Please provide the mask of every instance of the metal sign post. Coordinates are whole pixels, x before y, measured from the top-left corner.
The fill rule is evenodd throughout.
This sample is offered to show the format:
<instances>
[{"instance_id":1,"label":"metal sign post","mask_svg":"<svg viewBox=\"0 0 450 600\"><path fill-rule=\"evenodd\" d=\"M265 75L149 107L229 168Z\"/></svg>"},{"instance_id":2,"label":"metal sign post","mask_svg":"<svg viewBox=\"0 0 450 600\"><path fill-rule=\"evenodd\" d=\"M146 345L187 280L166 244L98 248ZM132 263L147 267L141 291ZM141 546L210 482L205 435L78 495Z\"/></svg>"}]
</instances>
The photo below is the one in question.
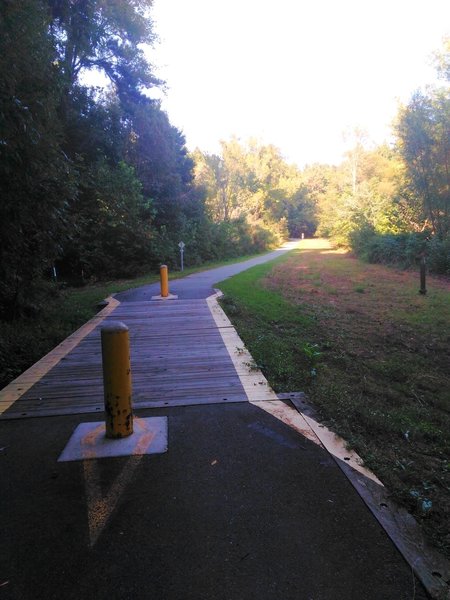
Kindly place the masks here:
<instances>
[{"instance_id":1,"label":"metal sign post","mask_svg":"<svg viewBox=\"0 0 450 600\"><path fill-rule=\"evenodd\" d=\"M184 269L184 250L185 246L184 242L180 241L178 245L180 249L181 268L181 271L185 270Z\"/></svg>"}]
</instances>

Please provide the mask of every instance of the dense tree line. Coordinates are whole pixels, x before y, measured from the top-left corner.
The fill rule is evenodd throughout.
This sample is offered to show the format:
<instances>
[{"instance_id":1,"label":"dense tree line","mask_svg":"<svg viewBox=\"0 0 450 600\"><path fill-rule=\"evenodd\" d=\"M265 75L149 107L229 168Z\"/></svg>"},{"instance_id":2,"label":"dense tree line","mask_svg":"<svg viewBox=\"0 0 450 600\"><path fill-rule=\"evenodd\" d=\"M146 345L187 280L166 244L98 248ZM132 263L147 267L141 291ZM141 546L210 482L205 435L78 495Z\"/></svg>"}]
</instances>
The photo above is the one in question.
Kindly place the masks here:
<instances>
[{"instance_id":1,"label":"dense tree line","mask_svg":"<svg viewBox=\"0 0 450 600\"><path fill-rule=\"evenodd\" d=\"M193 155L195 162L195 183L206 193L206 210L210 219L217 223L243 219L254 227L255 235L266 236L270 234L282 238L289 236L298 237L302 234L313 235L316 228L315 204L307 195L299 169L285 161L278 149L272 145L263 145L253 140L243 144L234 138L221 142L221 155L210 155L197 150Z\"/></svg>"},{"instance_id":2,"label":"dense tree line","mask_svg":"<svg viewBox=\"0 0 450 600\"><path fill-rule=\"evenodd\" d=\"M267 231L283 236L320 235L331 238L336 244L347 247L370 261L392 263L407 267L416 264L425 254L430 269L436 273L450 274L450 96L448 84L450 77L450 41L446 40L442 51L436 54L436 67L445 85L415 92L407 105L400 106L394 126L395 144L372 147L365 132L358 128L346 133L349 149L342 163L336 166L315 164L300 170L284 161L278 149L250 141L246 145L234 138L222 144L221 155L209 155L197 150L193 156L195 163L195 183L206 192L206 212L214 222L242 219L262 229L262 235L267 235Z\"/></svg>"},{"instance_id":3,"label":"dense tree line","mask_svg":"<svg viewBox=\"0 0 450 600\"><path fill-rule=\"evenodd\" d=\"M4 0L0 11L0 316L8 319L35 311L45 298L52 273L69 282L85 282L98 278L129 276L152 269L162 261L174 266L178 259L177 244L182 239L187 245L186 259L191 262L254 251L265 247L271 236L254 237L252 226L244 219L213 220L205 206L206 192L194 182L194 162L187 152L183 134L171 124L159 101L151 99L150 89L164 85L156 77L142 50L142 44L152 44L154 40L149 0ZM107 77L110 84L106 89L83 86L83 73L95 70Z\"/></svg>"},{"instance_id":4,"label":"dense tree line","mask_svg":"<svg viewBox=\"0 0 450 600\"><path fill-rule=\"evenodd\" d=\"M398 146L367 149L364 133L355 130L351 149L340 166L313 165L301 170L285 161L277 148L250 140L245 144L234 138L222 143L220 156L196 150L190 157L182 133L172 125L157 100L151 99L151 88L164 86L155 76L141 46L155 42L149 0L7 0L0 6L0 318L7 319L36 311L48 292L54 271L65 281L83 283L94 279L133 276L157 267L160 262L177 265L179 240L187 244L187 260L192 263L261 250L287 236L324 234L374 260L413 262L423 251L428 253L434 270L450 273L450 149L450 102L448 86L415 93L409 104L400 109L396 127ZM83 74L90 70L101 72L111 84L106 89L83 86ZM449 80L450 48L447 41L435 64L447 85Z\"/></svg>"},{"instance_id":5,"label":"dense tree line","mask_svg":"<svg viewBox=\"0 0 450 600\"><path fill-rule=\"evenodd\" d=\"M309 192L316 199L319 223L317 233L331 237L338 243L350 247L359 254L374 262L396 263L405 266L413 266L424 254L432 271L450 275L450 88L450 40L446 40L442 51L436 54L436 66L444 82L442 86L432 87L415 92L408 104L400 107L394 127L396 142L392 147L384 146L368 149L363 131L355 130L352 147L342 164L336 167L318 165L305 170Z\"/></svg>"}]
</instances>

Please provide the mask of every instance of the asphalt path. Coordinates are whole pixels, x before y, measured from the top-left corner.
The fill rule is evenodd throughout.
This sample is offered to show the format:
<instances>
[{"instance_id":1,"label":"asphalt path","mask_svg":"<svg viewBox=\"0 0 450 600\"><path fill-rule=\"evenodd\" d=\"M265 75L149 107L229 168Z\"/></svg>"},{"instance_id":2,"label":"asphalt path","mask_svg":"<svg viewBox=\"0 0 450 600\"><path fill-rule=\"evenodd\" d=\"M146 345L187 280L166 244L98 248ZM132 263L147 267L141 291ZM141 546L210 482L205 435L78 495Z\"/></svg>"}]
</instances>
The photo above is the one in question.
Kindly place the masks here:
<instances>
[{"instance_id":1,"label":"asphalt path","mask_svg":"<svg viewBox=\"0 0 450 600\"><path fill-rule=\"evenodd\" d=\"M201 299L206 298L214 293L214 285L219 282L235 275L252 267L275 259L290 251L298 246L298 241L289 241L280 248L272 252L245 261L208 270L193 274L183 278L171 280L169 286L170 294L177 295L179 299ZM116 294L115 298L121 302L136 302L149 300L160 293L160 284L156 283L132 289Z\"/></svg>"},{"instance_id":2,"label":"asphalt path","mask_svg":"<svg viewBox=\"0 0 450 600\"><path fill-rule=\"evenodd\" d=\"M56 462L78 423L97 420L99 415L81 415L0 422L1 497L0 599L11 600L426 600L426 595L411 570L328 453L255 405L242 403L231 405L208 405L141 411L141 416L168 416L168 452L160 454L67 462Z\"/></svg>"},{"instance_id":3,"label":"asphalt path","mask_svg":"<svg viewBox=\"0 0 450 600\"><path fill-rule=\"evenodd\" d=\"M77 425L100 420L102 416L89 414L0 421L0 600L413 600L426 600L427 595L396 548L329 454L278 418L251 403L240 403L139 410L139 417L168 417L168 451L158 454L58 462ZM211 294L214 284L250 267L278 257L296 245L238 264L222 267L174 281L170 290L181 298L203 298ZM147 300L159 292L159 286L147 286L116 295L121 302Z\"/></svg>"}]
</instances>

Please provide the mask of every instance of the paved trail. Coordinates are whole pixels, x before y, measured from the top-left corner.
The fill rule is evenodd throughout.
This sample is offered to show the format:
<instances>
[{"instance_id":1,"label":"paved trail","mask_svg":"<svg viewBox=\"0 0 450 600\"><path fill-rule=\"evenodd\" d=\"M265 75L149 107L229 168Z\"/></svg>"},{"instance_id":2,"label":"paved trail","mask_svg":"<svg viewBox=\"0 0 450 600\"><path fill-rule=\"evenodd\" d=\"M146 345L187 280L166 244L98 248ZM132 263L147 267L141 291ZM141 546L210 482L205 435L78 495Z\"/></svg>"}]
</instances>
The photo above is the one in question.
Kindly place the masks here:
<instances>
[{"instance_id":1,"label":"paved trail","mask_svg":"<svg viewBox=\"0 0 450 600\"><path fill-rule=\"evenodd\" d=\"M170 282L170 293L176 295L181 299L201 299L206 298L214 293L213 286L217 283L256 265L262 264L275 259L290 251L298 246L298 241L292 241L286 243L283 247L264 255L253 258L243 262L212 269L191 275L181 279L174 280ZM121 302L133 302L149 300L160 292L160 288L159 283L149 285L119 293L115 297Z\"/></svg>"},{"instance_id":2,"label":"paved trail","mask_svg":"<svg viewBox=\"0 0 450 600\"><path fill-rule=\"evenodd\" d=\"M242 263L214 269L171 282L171 290L180 300L147 302L160 291L158 283L116 295L122 305L108 307L109 317L129 320L133 348L136 404L140 418L162 417L167 423L167 452L100 459L82 453L83 459L57 462L77 426L99 421L100 413L88 414L102 402L99 324L48 372L42 371L29 391L4 414L17 410L11 419L0 420L0 527L2 543L0 554L0 600L426 600L426 594L408 566L327 451L296 424L300 417L295 408L279 400L259 402L250 398L261 391L260 381L249 382L254 373L247 368L235 369L222 340L236 333L230 324L215 323L206 305L216 283L250 267L271 260L296 247L292 242L280 250ZM179 389L184 381L183 402L188 403L189 385L193 402L199 402L199 386L210 386L223 402L185 406L169 405L170 388ZM67 410L83 410L84 414L43 414L45 401L53 411L60 401ZM227 405L218 381L242 396ZM56 392L48 399L51 386Z\"/></svg>"}]
</instances>

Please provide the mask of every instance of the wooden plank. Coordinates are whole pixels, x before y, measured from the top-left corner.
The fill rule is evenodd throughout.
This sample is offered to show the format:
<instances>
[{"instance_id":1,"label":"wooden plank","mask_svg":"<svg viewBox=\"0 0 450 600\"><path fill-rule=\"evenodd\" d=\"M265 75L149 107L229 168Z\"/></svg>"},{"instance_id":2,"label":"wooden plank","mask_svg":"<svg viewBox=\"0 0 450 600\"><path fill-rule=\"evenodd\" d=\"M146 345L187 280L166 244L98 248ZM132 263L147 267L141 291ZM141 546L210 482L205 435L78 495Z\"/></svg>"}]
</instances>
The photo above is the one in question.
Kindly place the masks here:
<instances>
[{"instance_id":1,"label":"wooden plank","mask_svg":"<svg viewBox=\"0 0 450 600\"><path fill-rule=\"evenodd\" d=\"M224 402L242 402L251 397L254 402L272 400L276 397L259 370L254 368L252 359L221 309L202 299L161 304L151 302L123 303L105 317L106 320L125 320L130 331L134 407L171 406ZM4 418L17 418L42 415L73 414L103 411L103 393L99 321L70 352L61 357L49 372L24 392L22 382L14 383L11 389L22 397L4 413ZM0 410L5 410L9 403L0 403Z\"/></svg>"},{"instance_id":2,"label":"wooden plank","mask_svg":"<svg viewBox=\"0 0 450 600\"><path fill-rule=\"evenodd\" d=\"M108 298L108 305L94 317L62 342L52 351L18 377L10 384L0 391L0 416L19 399L22 395L51 370L54 366L58 364L62 358L79 344L81 340L90 334L92 330L98 326L117 306L117 301L112 298Z\"/></svg>"},{"instance_id":3,"label":"wooden plank","mask_svg":"<svg viewBox=\"0 0 450 600\"><path fill-rule=\"evenodd\" d=\"M122 320L127 323L130 333L133 389L133 402L135 407L170 406L224 402L238 402L247 401L247 396L237 373L206 301L202 300L189 300L161 304L152 302L123 303L107 316L105 320ZM45 416L61 414L76 414L103 410L103 393L100 336L100 326L93 329L41 379L33 383L17 402L4 413L4 418L18 418L30 416ZM22 383L15 383L15 394L23 393Z\"/></svg>"}]
</instances>

